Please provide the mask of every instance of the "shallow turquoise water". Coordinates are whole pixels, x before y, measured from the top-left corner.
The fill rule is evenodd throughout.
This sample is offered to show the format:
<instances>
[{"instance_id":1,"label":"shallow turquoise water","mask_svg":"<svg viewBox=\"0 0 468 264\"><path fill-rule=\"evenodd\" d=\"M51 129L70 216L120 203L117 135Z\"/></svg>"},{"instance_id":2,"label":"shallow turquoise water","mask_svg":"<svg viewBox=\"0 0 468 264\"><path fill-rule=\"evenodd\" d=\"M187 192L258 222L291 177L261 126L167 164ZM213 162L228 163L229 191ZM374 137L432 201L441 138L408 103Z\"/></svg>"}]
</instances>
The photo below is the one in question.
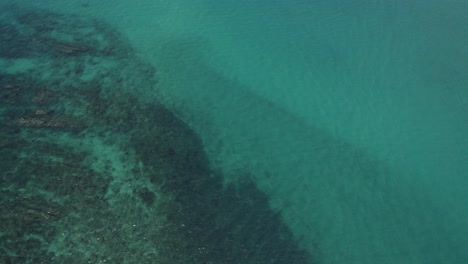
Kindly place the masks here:
<instances>
[{"instance_id":1,"label":"shallow turquoise water","mask_svg":"<svg viewBox=\"0 0 468 264\"><path fill-rule=\"evenodd\" d=\"M101 1L97 3L82 1L49 1L41 1L40 6L63 12L81 13L105 19L125 33L143 58L153 64L160 76L159 91L142 90L142 96L161 99L176 110L202 137L211 159L228 175L236 175L239 170L253 171L257 177L257 185L269 195L272 208L281 212L284 220L306 249L319 254L322 263L465 263L468 258L463 246L468 244L467 166L468 150L467 102L468 42L466 11L468 7L464 1L341 1L154 1ZM31 1L15 1L28 6Z\"/></svg>"}]
</instances>

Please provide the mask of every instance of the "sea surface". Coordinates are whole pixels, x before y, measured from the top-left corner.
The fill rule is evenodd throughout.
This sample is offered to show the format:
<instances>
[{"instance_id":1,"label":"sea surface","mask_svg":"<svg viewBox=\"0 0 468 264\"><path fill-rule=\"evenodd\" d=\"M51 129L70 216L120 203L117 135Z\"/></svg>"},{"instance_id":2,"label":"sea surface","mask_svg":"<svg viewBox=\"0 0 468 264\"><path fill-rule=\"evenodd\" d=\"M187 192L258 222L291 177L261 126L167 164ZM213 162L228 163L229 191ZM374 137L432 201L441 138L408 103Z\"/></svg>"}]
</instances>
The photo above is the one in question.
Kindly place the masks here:
<instances>
[{"instance_id":1,"label":"sea surface","mask_svg":"<svg viewBox=\"0 0 468 264\"><path fill-rule=\"evenodd\" d=\"M251 174L258 189L267 194L270 209L278 213L301 247L312 255L317 263L329 264L422 263L468 263L468 15L468 2L463 0L351 0L282 0L50 0L0 0L2 4L41 9L103 20L120 31L134 48L139 58L155 68L158 84L155 89L138 87L138 96L149 100L161 101L200 136L212 166L223 173L225 184L238 181L238 175Z\"/></svg>"}]
</instances>

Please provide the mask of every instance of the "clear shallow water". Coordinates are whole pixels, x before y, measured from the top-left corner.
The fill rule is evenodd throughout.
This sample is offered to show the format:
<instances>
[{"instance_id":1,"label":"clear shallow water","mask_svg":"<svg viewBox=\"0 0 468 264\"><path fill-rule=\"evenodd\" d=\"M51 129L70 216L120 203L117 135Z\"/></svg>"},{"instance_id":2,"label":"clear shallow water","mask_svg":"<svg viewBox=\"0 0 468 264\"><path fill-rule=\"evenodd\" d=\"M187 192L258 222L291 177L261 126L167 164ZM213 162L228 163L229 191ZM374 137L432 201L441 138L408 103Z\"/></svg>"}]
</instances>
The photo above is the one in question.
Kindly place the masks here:
<instances>
[{"instance_id":1,"label":"clear shallow water","mask_svg":"<svg viewBox=\"0 0 468 264\"><path fill-rule=\"evenodd\" d=\"M66 2L44 1L42 5L63 12L77 12L105 19L124 32L143 58L154 65L160 78L159 91L143 91L142 96L160 98L177 111L202 137L211 158L230 176L241 169L254 172L258 186L268 193L272 208L281 212L286 223L307 249L318 252L323 263L463 263L467 256L463 249L467 242L466 166L467 154L466 78L467 64L466 4L461 1L440 2L355 1L351 4L338 1L324 3L301 1L173 1L92 3L73 1Z\"/></svg>"}]
</instances>

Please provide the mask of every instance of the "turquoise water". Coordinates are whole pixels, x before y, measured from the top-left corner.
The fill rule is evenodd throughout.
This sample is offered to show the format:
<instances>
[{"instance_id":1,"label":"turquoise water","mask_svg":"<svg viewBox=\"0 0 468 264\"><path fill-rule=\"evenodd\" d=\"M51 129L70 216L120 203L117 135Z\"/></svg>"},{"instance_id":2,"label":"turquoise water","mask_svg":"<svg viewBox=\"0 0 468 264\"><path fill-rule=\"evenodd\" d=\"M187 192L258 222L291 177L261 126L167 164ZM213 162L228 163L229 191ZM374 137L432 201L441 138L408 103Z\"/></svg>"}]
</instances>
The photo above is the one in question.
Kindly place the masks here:
<instances>
[{"instance_id":1,"label":"turquoise water","mask_svg":"<svg viewBox=\"0 0 468 264\"><path fill-rule=\"evenodd\" d=\"M271 209L279 213L303 248L316 255L319 263L466 263L468 258L465 248L468 243L468 164L468 90L468 36L466 32L468 4L464 1L260 1L203 0L145 1L47 1L13 1L19 5L38 6L63 13L74 13L104 19L125 35L140 57L155 68L159 83L156 90L139 88L140 97L162 101L199 134L212 163L225 174L225 182L235 182L240 170L255 174L255 184L268 195Z\"/></svg>"}]
</instances>

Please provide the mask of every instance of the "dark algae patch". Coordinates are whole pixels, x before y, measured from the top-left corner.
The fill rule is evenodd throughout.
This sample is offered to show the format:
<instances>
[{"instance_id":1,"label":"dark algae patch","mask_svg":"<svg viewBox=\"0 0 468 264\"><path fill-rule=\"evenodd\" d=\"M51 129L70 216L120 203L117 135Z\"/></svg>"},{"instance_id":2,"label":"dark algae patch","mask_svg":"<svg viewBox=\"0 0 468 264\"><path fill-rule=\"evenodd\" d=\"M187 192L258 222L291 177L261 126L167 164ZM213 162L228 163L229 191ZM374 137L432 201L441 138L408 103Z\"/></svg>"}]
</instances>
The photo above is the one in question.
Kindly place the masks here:
<instances>
[{"instance_id":1,"label":"dark algae patch","mask_svg":"<svg viewBox=\"0 0 468 264\"><path fill-rule=\"evenodd\" d=\"M223 185L222 174L211 169L200 139L190 128L161 103L141 100L138 91L147 90L157 92L157 75L154 69L138 59L124 37L103 22L43 11L6 8L0 15L0 173L0 263L159 263L164 264L189 263L312 263L309 255L300 249L279 215L270 210L267 196L256 188L248 175L237 185Z\"/></svg>"}]
</instances>

